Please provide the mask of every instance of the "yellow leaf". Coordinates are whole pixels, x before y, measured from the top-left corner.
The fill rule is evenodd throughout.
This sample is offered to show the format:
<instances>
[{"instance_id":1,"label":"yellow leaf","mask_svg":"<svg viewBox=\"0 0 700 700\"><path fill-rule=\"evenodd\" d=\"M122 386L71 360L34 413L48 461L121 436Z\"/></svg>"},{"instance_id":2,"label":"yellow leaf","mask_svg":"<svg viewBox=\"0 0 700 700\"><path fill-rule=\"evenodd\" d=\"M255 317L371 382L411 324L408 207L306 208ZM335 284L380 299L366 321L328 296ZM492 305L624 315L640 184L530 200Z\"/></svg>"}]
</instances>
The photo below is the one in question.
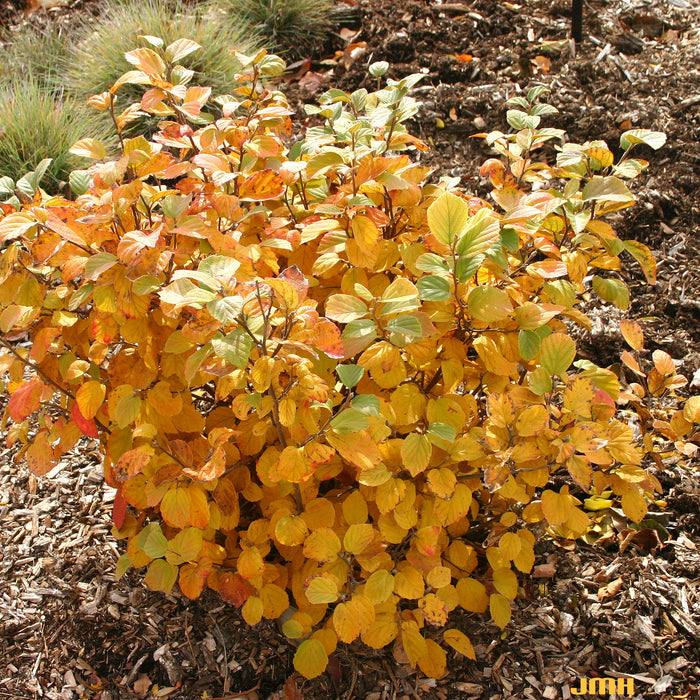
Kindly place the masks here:
<instances>
[{"instance_id":1,"label":"yellow leaf","mask_svg":"<svg viewBox=\"0 0 700 700\"><path fill-rule=\"evenodd\" d=\"M137 48L126 53L125 57L129 62L140 70L147 74L161 76L165 73L166 68L165 64L158 54L151 49L145 48Z\"/></svg>"},{"instance_id":2,"label":"yellow leaf","mask_svg":"<svg viewBox=\"0 0 700 700\"><path fill-rule=\"evenodd\" d=\"M171 487L163 497L160 506L161 515L167 524L178 529L183 529L190 526L205 529L209 524L210 512L206 494L198 487L191 485L189 486L179 486Z\"/></svg>"},{"instance_id":3,"label":"yellow leaf","mask_svg":"<svg viewBox=\"0 0 700 700\"><path fill-rule=\"evenodd\" d=\"M348 643L352 642L360 635L361 625L356 613L347 603L340 603L335 606L332 618L333 626L337 634L339 640Z\"/></svg>"},{"instance_id":4,"label":"yellow leaf","mask_svg":"<svg viewBox=\"0 0 700 700\"><path fill-rule=\"evenodd\" d=\"M296 402L288 398L280 400L278 409L279 419L281 424L286 427L291 427L294 423L296 415Z\"/></svg>"},{"instance_id":5,"label":"yellow leaf","mask_svg":"<svg viewBox=\"0 0 700 700\"><path fill-rule=\"evenodd\" d=\"M301 517L294 515L286 515L279 519L276 524L274 532L275 538L280 544L288 546L294 546L301 545L309 534L305 521Z\"/></svg>"},{"instance_id":6,"label":"yellow leaf","mask_svg":"<svg viewBox=\"0 0 700 700\"><path fill-rule=\"evenodd\" d=\"M492 286L483 285L475 288L470 293L467 300L469 313L474 318L485 323L493 323L504 320L512 312L513 308L509 295L506 291Z\"/></svg>"},{"instance_id":7,"label":"yellow leaf","mask_svg":"<svg viewBox=\"0 0 700 700\"><path fill-rule=\"evenodd\" d=\"M443 634L443 640L458 652L469 659L476 660L476 656L474 648L470 640L463 632L455 629L447 629Z\"/></svg>"},{"instance_id":8,"label":"yellow leaf","mask_svg":"<svg viewBox=\"0 0 700 700\"><path fill-rule=\"evenodd\" d=\"M351 524L344 536L343 546L344 550L355 555L361 554L373 541L376 532L370 524L362 523L364 524Z\"/></svg>"},{"instance_id":9,"label":"yellow leaf","mask_svg":"<svg viewBox=\"0 0 700 700\"><path fill-rule=\"evenodd\" d=\"M457 482L456 476L453 471L445 467L437 469L432 469L428 472L426 481L429 488L436 496L443 499L450 498L454 493Z\"/></svg>"},{"instance_id":10,"label":"yellow leaf","mask_svg":"<svg viewBox=\"0 0 700 700\"><path fill-rule=\"evenodd\" d=\"M242 607L241 612L244 619L247 624L253 626L259 623L263 615L263 602L258 596L249 596L246 600Z\"/></svg>"},{"instance_id":11,"label":"yellow leaf","mask_svg":"<svg viewBox=\"0 0 700 700\"><path fill-rule=\"evenodd\" d=\"M277 619L286 611L289 606L289 598L285 589L276 584L268 583L261 588L259 594L263 604L263 616L267 619Z\"/></svg>"},{"instance_id":12,"label":"yellow leaf","mask_svg":"<svg viewBox=\"0 0 700 700\"><path fill-rule=\"evenodd\" d=\"M596 389L591 380L584 377L575 377L568 383L566 388L563 393L563 405L565 409L583 418L591 418L591 408L595 395Z\"/></svg>"},{"instance_id":13,"label":"yellow leaf","mask_svg":"<svg viewBox=\"0 0 700 700\"><path fill-rule=\"evenodd\" d=\"M308 679L312 679L322 674L325 670L328 664L328 657L323 644L318 639L309 639L302 642L295 654L293 662L295 670Z\"/></svg>"},{"instance_id":14,"label":"yellow leaf","mask_svg":"<svg viewBox=\"0 0 700 700\"><path fill-rule=\"evenodd\" d=\"M424 471L429 464L432 452L432 444L427 436L414 433L410 433L403 441L401 445L401 456L404 467L410 472L413 477Z\"/></svg>"},{"instance_id":15,"label":"yellow leaf","mask_svg":"<svg viewBox=\"0 0 700 700\"><path fill-rule=\"evenodd\" d=\"M385 613L376 615L375 621L368 629L361 633L361 640L368 646L374 649L379 649L384 647L394 641L398 633L398 626L395 620L395 615Z\"/></svg>"},{"instance_id":16,"label":"yellow leaf","mask_svg":"<svg viewBox=\"0 0 700 700\"><path fill-rule=\"evenodd\" d=\"M510 620L511 616L511 609L509 601L502 594L495 593L490 596L489 606L491 617L495 624L503 630Z\"/></svg>"},{"instance_id":17,"label":"yellow leaf","mask_svg":"<svg viewBox=\"0 0 700 700\"><path fill-rule=\"evenodd\" d=\"M634 522L638 523L642 521L647 513L648 508L647 503L642 494L636 487L630 486L626 492L622 495L621 502L623 511L627 517Z\"/></svg>"},{"instance_id":18,"label":"yellow leaf","mask_svg":"<svg viewBox=\"0 0 700 700\"><path fill-rule=\"evenodd\" d=\"M517 578L513 571L509 568L501 567L503 568L498 568L493 571L493 580L494 586L498 592L502 594L506 599L513 600L516 598L518 590L518 583Z\"/></svg>"},{"instance_id":19,"label":"yellow leaf","mask_svg":"<svg viewBox=\"0 0 700 700\"><path fill-rule=\"evenodd\" d=\"M700 423L700 396L691 396L686 402L683 408L683 416L689 423Z\"/></svg>"},{"instance_id":20,"label":"yellow leaf","mask_svg":"<svg viewBox=\"0 0 700 700\"><path fill-rule=\"evenodd\" d=\"M563 524L572 515L573 507L572 498L568 492L568 487L563 486L560 493L549 490L545 490L542 494L541 502L542 510L546 518L551 525Z\"/></svg>"},{"instance_id":21,"label":"yellow leaf","mask_svg":"<svg viewBox=\"0 0 700 700\"><path fill-rule=\"evenodd\" d=\"M303 448L290 445L284 448L280 456L276 471L276 476L291 483L302 483L311 477L313 473L311 463L305 453Z\"/></svg>"},{"instance_id":22,"label":"yellow leaf","mask_svg":"<svg viewBox=\"0 0 700 700\"><path fill-rule=\"evenodd\" d=\"M500 537L498 548L503 557L509 561L512 561L517 556L521 549L522 541L520 537L514 533L505 533Z\"/></svg>"},{"instance_id":23,"label":"yellow leaf","mask_svg":"<svg viewBox=\"0 0 700 700\"><path fill-rule=\"evenodd\" d=\"M638 351L643 349L644 345L644 339L643 332L639 324L629 319L623 319L620 324L620 329L624 339L631 348Z\"/></svg>"},{"instance_id":24,"label":"yellow leaf","mask_svg":"<svg viewBox=\"0 0 700 700\"><path fill-rule=\"evenodd\" d=\"M448 612L446 604L438 596L433 593L429 593L418 600L418 607L423 613L424 618L427 623L433 625L442 626L447 622Z\"/></svg>"},{"instance_id":25,"label":"yellow leaf","mask_svg":"<svg viewBox=\"0 0 700 700\"><path fill-rule=\"evenodd\" d=\"M417 663L423 673L429 678L439 679L444 675L446 667L446 653L437 643L430 639L426 639L426 654L418 658Z\"/></svg>"},{"instance_id":26,"label":"yellow leaf","mask_svg":"<svg viewBox=\"0 0 700 700\"><path fill-rule=\"evenodd\" d=\"M326 604L335 602L339 596L337 581L334 576L327 572L323 572L318 576L311 578L308 582L305 589L305 594L308 601L313 604Z\"/></svg>"},{"instance_id":27,"label":"yellow leaf","mask_svg":"<svg viewBox=\"0 0 700 700\"><path fill-rule=\"evenodd\" d=\"M592 467L587 457L574 454L566 460L566 467L570 474L579 485L586 491L590 489L592 477Z\"/></svg>"},{"instance_id":28,"label":"yellow leaf","mask_svg":"<svg viewBox=\"0 0 700 700\"><path fill-rule=\"evenodd\" d=\"M526 437L535 435L545 428L549 421L549 411L544 405L533 405L526 408L520 412L516 421L516 429L519 436Z\"/></svg>"},{"instance_id":29,"label":"yellow leaf","mask_svg":"<svg viewBox=\"0 0 700 700\"><path fill-rule=\"evenodd\" d=\"M325 526L314 531L305 539L303 551L305 557L321 562L329 562L335 559L341 548L340 540L333 529Z\"/></svg>"},{"instance_id":30,"label":"yellow leaf","mask_svg":"<svg viewBox=\"0 0 700 700\"><path fill-rule=\"evenodd\" d=\"M375 611L374 606L367 596L361 593L355 592L347 605L349 613L358 621L360 628L360 633L368 630L375 621Z\"/></svg>"},{"instance_id":31,"label":"yellow leaf","mask_svg":"<svg viewBox=\"0 0 700 700\"><path fill-rule=\"evenodd\" d=\"M362 524L367 522L368 514L367 502L361 492L356 490L350 493L343 502L342 507L343 516L345 520L349 525L354 524Z\"/></svg>"},{"instance_id":32,"label":"yellow leaf","mask_svg":"<svg viewBox=\"0 0 700 700\"><path fill-rule=\"evenodd\" d=\"M401 639L402 645L412 667L417 663L418 659L426 655L427 651L426 641L419 631L417 623L412 620L406 620L401 622Z\"/></svg>"},{"instance_id":33,"label":"yellow leaf","mask_svg":"<svg viewBox=\"0 0 700 700\"><path fill-rule=\"evenodd\" d=\"M440 589L450 584L452 577L450 569L444 566L437 566L429 571L426 576L426 583L434 589Z\"/></svg>"},{"instance_id":34,"label":"yellow leaf","mask_svg":"<svg viewBox=\"0 0 700 700\"><path fill-rule=\"evenodd\" d=\"M375 606L385 602L393 592L394 588L394 578L387 570L381 569L372 573L368 578L365 585L364 592L367 597Z\"/></svg>"},{"instance_id":35,"label":"yellow leaf","mask_svg":"<svg viewBox=\"0 0 700 700\"><path fill-rule=\"evenodd\" d=\"M484 585L480 582L471 578L462 578L457 581L456 587L459 597L460 606L464 609L471 612L480 613L484 612L487 608L489 604L489 599Z\"/></svg>"},{"instance_id":36,"label":"yellow leaf","mask_svg":"<svg viewBox=\"0 0 700 700\"><path fill-rule=\"evenodd\" d=\"M100 382L92 380L87 382L79 387L76 393L76 400L80 409L82 416L87 419L91 419L96 415L104 400L106 392L106 388L104 384Z\"/></svg>"},{"instance_id":37,"label":"yellow leaf","mask_svg":"<svg viewBox=\"0 0 700 700\"><path fill-rule=\"evenodd\" d=\"M400 598L412 600L420 598L424 593L425 588L423 578L420 572L414 567L409 564L404 564L399 566L399 571L395 574L394 591Z\"/></svg>"},{"instance_id":38,"label":"yellow leaf","mask_svg":"<svg viewBox=\"0 0 700 700\"><path fill-rule=\"evenodd\" d=\"M239 556L236 566L238 573L245 579L250 581L257 578L261 578L265 568L265 564L262 556L257 547L251 547L248 549L244 549Z\"/></svg>"},{"instance_id":39,"label":"yellow leaf","mask_svg":"<svg viewBox=\"0 0 700 700\"><path fill-rule=\"evenodd\" d=\"M513 562L518 570L524 573L529 573L532 569L535 559L534 549L531 543L523 537L521 535L521 548L518 554L514 557ZM519 531L527 533L528 531Z\"/></svg>"},{"instance_id":40,"label":"yellow leaf","mask_svg":"<svg viewBox=\"0 0 700 700\"><path fill-rule=\"evenodd\" d=\"M85 138L75 143L69 150L70 153L86 158L97 160L101 160L107 157L107 153L104 144L96 139L92 138Z\"/></svg>"},{"instance_id":41,"label":"yellow leaf","mask_svg":"<svg viewBox=\"0 0 700 700\"><path fill-rule=\"evenodd\" d=\"M254 390L259 393L266 392L270 385L274 364L274 360L270 357L266 356L262 356L255 361L251 373L251 378Z\"/></svg>"},{"instance_id":42,"label":"yellow leaf","mask_svg":"<svg viewBox=\"0 0 700 700\"><path fill-rule=\"evenodd\" d=\"M340 435L330 432L326 435L326 439L337 451L344 460L364 470L368 470L381 463L381 456L376 443L366 430L346 435Z\"/></svg>"}]
</instances>

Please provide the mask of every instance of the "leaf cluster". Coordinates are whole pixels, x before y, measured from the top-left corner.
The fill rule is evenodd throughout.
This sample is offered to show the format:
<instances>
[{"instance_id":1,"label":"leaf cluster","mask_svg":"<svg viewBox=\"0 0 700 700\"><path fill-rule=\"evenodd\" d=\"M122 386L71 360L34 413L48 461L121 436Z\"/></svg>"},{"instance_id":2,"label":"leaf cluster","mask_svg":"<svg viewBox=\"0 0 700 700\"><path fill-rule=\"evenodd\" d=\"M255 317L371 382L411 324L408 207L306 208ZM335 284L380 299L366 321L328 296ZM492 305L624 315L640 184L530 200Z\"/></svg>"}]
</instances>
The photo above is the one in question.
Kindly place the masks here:
<instances>
[{"instance_id":1,"label":"leaf cluster","mask_svg":"<svg viewBox=\"0 0 700 700\"><path fill-rule=\"evenodd\" d=\"M578 359L572 326L591 327L581 303L596 296L625 308L628 295L618 274L622 255L631 255L653 281L655 264L646 246L620 241L606 216L634 202L625 181L646 165L628 156L635 143L659 144L663 136L642 130L623 135L624 156L616 163L604 142L564 143L562 131L541 128L537 88L508 116L516 131L485 136L500 156L483 167L493 184L493 203L463 194L451 180L427 184L428 169L412 161L410 151L427 147L404 128L417 106L409 92L421 76L409 76L372 92L331 90L306 110L313 121L300 141L292 142L291 112L282 93L262 82L285 70L277 56L237 54L239 87L218 103L222 117L206 120L211 88L181 83L182 60L201 48L193 40L147 37L148 45L125 54L132 68L90 104L113 114L122 148L116 161L96 138L79 140L71 152L94 160L76 201L36 199L0 218L0 330L6 335L28 334L31 347L3 342L0 370L7 380L9 441L35 474L46 474L83 435L99 439L106 482L115 489L114 535L127 541L117 571L145 567L148 586L196 598L208 587L241 609L247 623L279 618L285 634L299 642L294 666L308 678L321 674L337 644L358 640L375 649L396 643L427 676L443 675L449 649L474 658L470 639L447 624L454 609L488 614L499 628L506 627L521 578L532 570L537 537L577 538L589 532L605 500L639 523L661 487L647 465L661 462L661 448L692 454L700 420L700 398L679 399L675 392L685 384L668 355L657 350L648 362L639 325L627 321L621 329L630 347L620 373ZM161 118L152 139L123 132L142 112ZM142 98L116 114L115 95L133 84L142 88ZM548 141L562 141L555 163L539 160L535 154Z\"/></svg>"}]
</instances>

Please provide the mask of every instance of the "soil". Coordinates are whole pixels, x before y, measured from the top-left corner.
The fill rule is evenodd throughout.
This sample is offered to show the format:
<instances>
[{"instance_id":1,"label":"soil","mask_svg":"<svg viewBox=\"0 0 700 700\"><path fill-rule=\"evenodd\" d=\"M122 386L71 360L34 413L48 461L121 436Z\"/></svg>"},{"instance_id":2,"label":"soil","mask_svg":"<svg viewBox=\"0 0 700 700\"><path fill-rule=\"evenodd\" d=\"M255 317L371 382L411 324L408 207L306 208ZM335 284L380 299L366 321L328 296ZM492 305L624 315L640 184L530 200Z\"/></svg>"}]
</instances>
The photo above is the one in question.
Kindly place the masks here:
<instances>
[{"instance_id":1,"label":"soil","mask_svg":"<svg viewBox=\"0 0 700 700\"><path fill-rule=\"evenodd\" d=\"M161 697L183 700L206 698L490 698L568 698L582 677L632 677L638 698L698 697L700 682L700 491L697 461L670 458L656 474L665 489L665 503L640 532L631 531L614 511L609 532L599 545L545 542L538 545L536 567L515 604L513 621L503 635L481 616L464 614L453 622L475 642L476 662L450 651L446 676L438 681L427 680L390 649L375 652L353 645L340 649L325 674L310 683L293 672L293 645L272 621L248 629L237 611L210 593L193 603L176 594L166 596L148 591L137 573L114 582L114 566L122 548L110 535L111 494L101 481L98 456L86 442L66 467L40 481L12 463L11 449L0 453L0 699L125 700ZM332 84L347 90L374 86L365 69L369 61L388 60L391 78L421 71L426 75L414 94L423 103L410 129L435 147L419 157L435 169L433 176L457 176L466 190L485 197L489 184L479 179L479 165L490 154L472 134L504 127L505 100L538 81L552 87L552 102L562 113L550 124L567 129L573 142L601 138L616 147L621 131L635 127L665 131L669 141L660 151L644 153L651 166L634 184L640 205L619 215L618 234L647 243L659 261L658 284L647 285L635 264L622 271L633 292L629 315L644 327L649 352L660 347L676 358L696 394L700 388L700 176L700 6L696 0L589 0L584 7L584 41L575 46L569 41L570 7L568 0L521 0L517 3L473 0L459 2L366 0L347 5L325 47L284 86L303 123L302 106ZM602 365L616 362L622 347L618 314L594 307L595 330L579 344L583 353ZM0 21L7 26L28 22L70 22L73 14L96 10L97 0L25 12L23 0L1 0Z\"/></svg>"}]
</instances>

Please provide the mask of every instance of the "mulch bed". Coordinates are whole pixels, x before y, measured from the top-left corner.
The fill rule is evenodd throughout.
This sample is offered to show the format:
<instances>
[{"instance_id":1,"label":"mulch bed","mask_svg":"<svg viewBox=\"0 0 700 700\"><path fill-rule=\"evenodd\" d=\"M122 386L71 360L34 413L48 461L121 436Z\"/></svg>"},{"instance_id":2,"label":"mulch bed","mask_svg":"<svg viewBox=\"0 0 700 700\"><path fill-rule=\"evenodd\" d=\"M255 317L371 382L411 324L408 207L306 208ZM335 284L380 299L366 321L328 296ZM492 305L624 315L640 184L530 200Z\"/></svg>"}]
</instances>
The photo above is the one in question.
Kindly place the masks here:
<instances>
[{"instance_id":1,"label":"mulch bed","mask_svg":"<svg viewBox=\"0 0 700 700\"><path fill-rule=\"evenodd\" d=\"M55 475L39 480L13 464L12 450L0 448L0 699L131 700L158 697L187 700L206 698L372 698L568 699L583 677L632 677L638 698L697 698L700 687L700 487L697 462L669 458L657 475L665 490L666 509L651 516L658 529L669 533L660 540L653 528L631 531L617 512L609 513L609 529L601 544L540 542L534 574L527 578L505 634L480 616L461 614L453 623L468 633L476 648L476 663L450 651L447 676L437 681L420 677L392 648L377 652L354 645L340 649L325 674L310 683L293 673L293 645L272 621L248 629L237 611L210 592L194 603L177 594L167 596L147 590L137 572L115 583L113 571L122 546L110 536L112 492L103 485L95 447L86 441ZM644 326L650 349L662 348L678 359L695 392L700 391L700 248L697 231L700 209L700 6L690 0L590 0L585 7L585 41L574 49L568 41L570 2L469 0L458 2L370 0L351 6L326 47L284 87L295 105L310 101L332 84L348 90L370 84L365 68L368 60L389 60L392 78L421 70L426 76L415 92L423 104L411 130L436 146L424 159L440 175L460 177L464 187L482 196L487 190L477 171L487 152L470 134L504 127L505 100L536 80L552 86L552 101L562 112L555 125L568 129L573 140L604 138L613 146L626 127L661 129L670 137L662 151L647 154L651 167L635 184L641 204L619 217L619 233L650 245L659 262L659 282L649 287L635 266L623 271L633 291L630 315ZM622 346L614 314L593 308L596 324L592 336L579 342L583 352L602 365L615 362ZM95 3L80 1L25 16L22 1L0 1L0 21L6 26L23 22L70 21L71 13L95 11ZM548 53L540 41L557 42Z\"/></svg>"}]
</instances>

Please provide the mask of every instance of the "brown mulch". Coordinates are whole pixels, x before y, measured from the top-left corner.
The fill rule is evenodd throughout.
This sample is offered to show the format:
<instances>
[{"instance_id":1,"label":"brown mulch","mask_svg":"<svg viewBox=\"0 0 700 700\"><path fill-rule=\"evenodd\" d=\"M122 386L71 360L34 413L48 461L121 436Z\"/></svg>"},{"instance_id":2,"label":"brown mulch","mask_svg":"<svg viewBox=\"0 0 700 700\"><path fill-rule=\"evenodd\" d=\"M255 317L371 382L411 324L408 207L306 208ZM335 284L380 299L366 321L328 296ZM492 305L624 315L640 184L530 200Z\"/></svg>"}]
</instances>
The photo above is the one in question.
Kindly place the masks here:
<instances>
[{"instance_id":1,"label":"brown mulch","mask_svg":"<svg viewBox=\"0 0 700 700\"><path fill-rule=\"evenodd\" d=\"M293 645L271 621L249 630L236 610L209 593L194 603L177 594L167 596L147 591L138 572L114 582L114 567L122 546L110 536L112 491L103 485L95 447L88 442L56 473L39 480L12 463L12 450L0 447L0 699L103 700L233 698L399 698L568 699L582 677L633 677L638 698L698 697L700 682L700 489L697 464L670 458L656 475L664 487L665 510L660 503L639 534L629 529L619 513L608 513L606 531L599 546L544 541L538 545L536 566L515 606L513 621L503 634L482 616L463 614L454 621L475 642L476 663L450 651L447 676L437 681L422 678L389 649L377 652L354 645L339 650L327 673L310 683L293 674ZM476 0L457 2L368 0L355 7L328 45L340 50L355 42L354 58L320 55L285 88L294 102L309 101L331 84L350 89L370 85L365 68L367 60L389 60L392 78L421 70L427 75L414 94L423 103L411 129L436 147L422 159L442 174L461 178L463 187L482 195L487 191L477 172L487 153L471 133L504 127L504 100L536 80L551 85L553 103L563 112L555 124L568 129L573 140L604 138L613 146L626 125L664 130L670 139L662 151L647 154L651 167L636 186L641 204L619 217L620 234L649 244L659 261L659 283L648 287L634 266L625 272L633 291L630 315L644 325L650 349L662 348L680 361L681 368L700 392L700 248L697 231L700 209L700 4L693 0L588 0L584 42L573 50L567 41L570 1L522 0L517 3ZM596 324L592 337L581 341L582 350L602 365L615 362L622 347L615 314L593 308ZM20 0L0 0L0 23L25 22ZM80 0L29 20L65 19L89 3ZM546 53L539 40L562 42L554 53Z\"/></svg>"}]
</instances>

